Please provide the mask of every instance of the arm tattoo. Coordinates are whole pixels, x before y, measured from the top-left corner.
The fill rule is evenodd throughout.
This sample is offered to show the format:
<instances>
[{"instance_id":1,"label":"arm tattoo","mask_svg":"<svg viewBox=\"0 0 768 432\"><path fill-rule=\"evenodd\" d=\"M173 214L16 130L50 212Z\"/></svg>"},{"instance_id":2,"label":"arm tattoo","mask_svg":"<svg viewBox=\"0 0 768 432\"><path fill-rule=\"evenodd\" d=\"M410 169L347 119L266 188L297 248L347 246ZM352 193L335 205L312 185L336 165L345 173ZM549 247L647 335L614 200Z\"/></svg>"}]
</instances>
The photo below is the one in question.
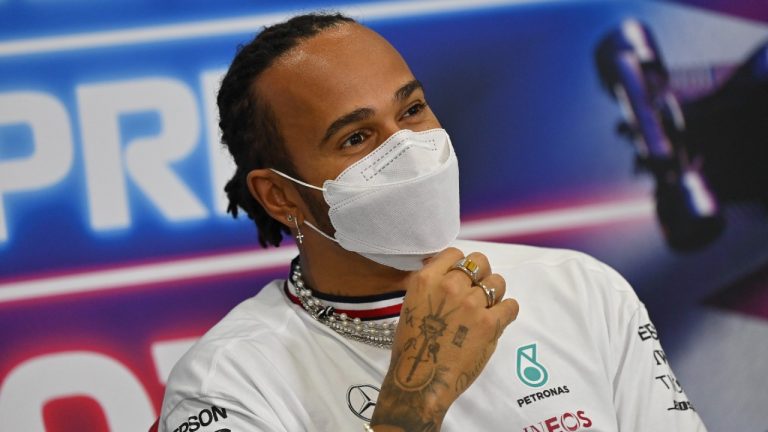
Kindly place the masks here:
<instances>
[{"instance_id":1,"label":"arm tattoo","mask_svg":"<svg viewBox=\"0 0 768 432\"><path fill-rule=\"evenodd\" d=\"M371 419L371 425L386 425L398 427L407 432L415 431L422 432L436 432L440 430L441 424L448 407L434 404L430 406L426 398L427 391L408 391L400 388L390 373L382 385L382 390L376 404L376 408ZM385 393L388 397L382 398ZM393 358L393 362L397 360Z\"/></svg>"}]
</instances>

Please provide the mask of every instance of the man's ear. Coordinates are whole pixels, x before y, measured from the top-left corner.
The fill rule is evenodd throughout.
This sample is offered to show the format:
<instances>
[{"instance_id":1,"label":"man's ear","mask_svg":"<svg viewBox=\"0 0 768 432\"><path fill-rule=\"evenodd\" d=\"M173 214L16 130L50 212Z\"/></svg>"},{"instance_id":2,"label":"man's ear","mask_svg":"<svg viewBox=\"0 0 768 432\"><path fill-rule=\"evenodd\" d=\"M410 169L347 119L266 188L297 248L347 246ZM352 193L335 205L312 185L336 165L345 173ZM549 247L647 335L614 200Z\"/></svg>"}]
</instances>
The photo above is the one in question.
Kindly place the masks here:
<instances>
[{"instance_id":1,"label":"man's ear","mask_svg":"<svg viewBox=\"0 0 768 432\"><path fill-rule=\"evenodd\" d=\"M288 215L296 216L297 206L295 202L289 198L295 191L286 189L286 182L281 178L268 169L256 169L249 172L247 176L247 184L250 193L261 205L272 218L282 222L287 220Z\"/></svg>"}]
</instances>

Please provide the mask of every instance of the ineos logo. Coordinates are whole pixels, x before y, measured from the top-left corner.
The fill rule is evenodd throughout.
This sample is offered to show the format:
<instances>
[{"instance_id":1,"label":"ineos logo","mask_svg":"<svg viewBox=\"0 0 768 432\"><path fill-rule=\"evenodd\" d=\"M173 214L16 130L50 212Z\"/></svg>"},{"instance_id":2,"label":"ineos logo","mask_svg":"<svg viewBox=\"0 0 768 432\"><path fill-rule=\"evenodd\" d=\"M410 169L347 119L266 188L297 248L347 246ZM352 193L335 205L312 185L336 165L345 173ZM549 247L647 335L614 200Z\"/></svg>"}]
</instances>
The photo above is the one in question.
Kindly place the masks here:
<instances>
[{"instance_id":1,"label":"ineos logo","mask_svg":"<svg viewBox=\"0 0 768 432\"><path fill-rule=\"evenodd\" d=\"M589 429L593 424L592 420L588 417L583 410L578 410L575 414L571 412L566 412L561 415L552 417L540 422L536 425L530 425L524 428L522 432L550 432L561 431L574 432L583 429Z\"/></svg>"},{"instance_id":2,"label":"ineos logo","mask_svg":"<svg viewBox=\"0 0 768 432\"><path fill-rule=\"evenodd\" d=\"M350 387L347 392L347 400L350 410L359 418L366 421L370 421L380 390L376 386L364 384L365 385L355 385Z\"/></svg>"}]
</instances>

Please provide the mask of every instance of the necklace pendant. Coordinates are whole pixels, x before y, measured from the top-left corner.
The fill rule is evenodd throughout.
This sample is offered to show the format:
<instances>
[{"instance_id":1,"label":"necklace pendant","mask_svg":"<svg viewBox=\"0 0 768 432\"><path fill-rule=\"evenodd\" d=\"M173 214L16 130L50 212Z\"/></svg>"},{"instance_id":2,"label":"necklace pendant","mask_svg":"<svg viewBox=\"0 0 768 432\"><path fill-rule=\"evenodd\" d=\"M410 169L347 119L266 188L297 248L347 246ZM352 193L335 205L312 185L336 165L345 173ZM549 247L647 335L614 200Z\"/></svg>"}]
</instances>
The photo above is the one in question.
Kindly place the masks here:
<instances>
[{"instance_id":1,"label":"necklace pendant","mask_svg":"<svg viewBox=\"0 0 768 432\"><path fill-rule=\"evenodd\" d=\"M334 311L335 310L333 306L326 306L320 308L317 313L317 317L322 319L326 319L333 315Z\"/></svg>"}]
</instances>

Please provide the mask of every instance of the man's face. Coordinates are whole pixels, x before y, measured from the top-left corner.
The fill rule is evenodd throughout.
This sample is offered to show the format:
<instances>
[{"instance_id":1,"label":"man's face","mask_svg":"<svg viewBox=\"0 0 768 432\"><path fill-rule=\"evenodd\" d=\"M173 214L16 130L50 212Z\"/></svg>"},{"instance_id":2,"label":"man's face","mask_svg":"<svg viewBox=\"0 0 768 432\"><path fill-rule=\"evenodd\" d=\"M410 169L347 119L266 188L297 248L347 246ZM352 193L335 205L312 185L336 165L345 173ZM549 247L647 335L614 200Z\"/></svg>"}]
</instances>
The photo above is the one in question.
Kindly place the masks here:
<instances>
[{"instance_id":1,"label":"man's face","mask_svg":"<svg viewBox=\"0 0 768 432\"><path fill-rule=\"evenodd\" d=\"M299 176L307 182L319 186L326 180L335 178L346 168L369 153L395 132L402 129L418 131L440 127L438 120L427 105L423 90L398 52L385 40L373 31L356 24L344 24L325 30L300 44L278 59L256 82L257 90L274 112L278 128L284 139L287 151ZM312 207L320 204L323 208L322 215L313 214L317 222L327 228L327 209L318 191L300 191L303 197L309 198L308 193L318 195L307 204Z\"/></svg>"}]
</instances>

